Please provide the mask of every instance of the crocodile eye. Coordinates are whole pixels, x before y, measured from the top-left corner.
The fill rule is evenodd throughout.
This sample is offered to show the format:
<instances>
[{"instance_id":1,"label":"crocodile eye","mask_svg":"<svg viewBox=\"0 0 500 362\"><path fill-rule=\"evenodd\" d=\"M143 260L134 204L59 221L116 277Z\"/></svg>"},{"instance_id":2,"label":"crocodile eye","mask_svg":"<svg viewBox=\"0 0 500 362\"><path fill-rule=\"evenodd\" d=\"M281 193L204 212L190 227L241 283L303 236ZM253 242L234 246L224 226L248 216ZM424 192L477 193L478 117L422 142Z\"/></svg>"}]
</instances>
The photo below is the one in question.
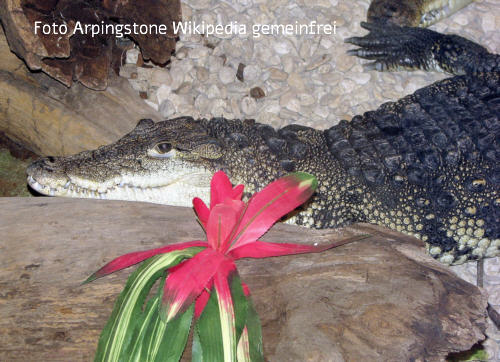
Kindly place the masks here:
<instances>
[{"instance_id":1,"label":"crocodile eye","mask_svg":"<svg viewBox=\"0 0 500 362\"><path fill-rule=\"evenodd\" d=\"M176 153L176 149L172 147L171 143L165 142L161 142L157 144L152 148L148 150L148 154L150 157L159 158L170 158L174 157Z\"/></svg>"},{"instance_id":2,"label":"crocodile eye","mask_svg":"<svg viewBox=\"0 0 500 362\"><path fill-rule=\"evenodd\" d=\"M170 152L172 150L172 146L171 144L166 142L161 142L163 143L158 143L155 147L155 149L158 153L163 154Z\"/></svg>"}]
</instances>

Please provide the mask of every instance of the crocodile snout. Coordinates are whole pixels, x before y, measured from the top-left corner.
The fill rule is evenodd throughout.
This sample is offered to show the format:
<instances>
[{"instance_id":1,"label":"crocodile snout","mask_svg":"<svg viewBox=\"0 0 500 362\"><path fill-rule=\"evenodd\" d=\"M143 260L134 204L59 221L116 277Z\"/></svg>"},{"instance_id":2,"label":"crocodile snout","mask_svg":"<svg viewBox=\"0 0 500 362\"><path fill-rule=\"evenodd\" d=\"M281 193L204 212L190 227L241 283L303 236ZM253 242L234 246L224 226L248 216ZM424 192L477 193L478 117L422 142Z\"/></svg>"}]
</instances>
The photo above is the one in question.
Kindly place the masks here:
<instances>
[{"instance_id":1,"label":"crocodile snout","mask_svg":"<svg viewBox=\"0 0 500 362\"><path fill-rule=\"evenodd\" d=\"M58 189L64 186L69 180L65 173L60 171L57 166L58 162L58 157L49 156L37 160L30 164L27 169L27 183L36 191L46 195L52 195Z\"/></svg>"}]
</instances>

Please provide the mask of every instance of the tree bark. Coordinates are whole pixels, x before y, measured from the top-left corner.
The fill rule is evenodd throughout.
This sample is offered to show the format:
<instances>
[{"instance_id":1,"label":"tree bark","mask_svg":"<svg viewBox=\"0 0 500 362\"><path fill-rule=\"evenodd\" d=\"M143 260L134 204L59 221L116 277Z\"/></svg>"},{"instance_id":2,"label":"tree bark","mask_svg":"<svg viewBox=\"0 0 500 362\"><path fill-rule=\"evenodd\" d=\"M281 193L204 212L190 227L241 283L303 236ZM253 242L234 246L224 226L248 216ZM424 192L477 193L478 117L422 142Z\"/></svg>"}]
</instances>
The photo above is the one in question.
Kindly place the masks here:
<instances>
[{"instance_id":1,"label":"tree bark","mask_svg":"<svg viewBox=\"0 0 500 362\"><path fill-rule=\"evenodd\" d=\"M352 227L336 230L311 230L288 225L277 225L263 238L268 241L323 243L365 233L373 236L322 253L239 261L238 266L242 279L249 285L256 308L262 321L265 355L268 360L279 361L332 360L336 361L441 360L450 352L466 350L484 337L486 299L476 287L460 279L426 254L421 241L363 223ZM122 271L83 286L79 284L105 263L124 253L152 248L169 243L200 239L204 237L191 209L139 203L55 198L1 198L0 236L0 361L62 361L91 360L101 330L110 314L115 300L131 270Z\"/></svg>"}]
</instances>

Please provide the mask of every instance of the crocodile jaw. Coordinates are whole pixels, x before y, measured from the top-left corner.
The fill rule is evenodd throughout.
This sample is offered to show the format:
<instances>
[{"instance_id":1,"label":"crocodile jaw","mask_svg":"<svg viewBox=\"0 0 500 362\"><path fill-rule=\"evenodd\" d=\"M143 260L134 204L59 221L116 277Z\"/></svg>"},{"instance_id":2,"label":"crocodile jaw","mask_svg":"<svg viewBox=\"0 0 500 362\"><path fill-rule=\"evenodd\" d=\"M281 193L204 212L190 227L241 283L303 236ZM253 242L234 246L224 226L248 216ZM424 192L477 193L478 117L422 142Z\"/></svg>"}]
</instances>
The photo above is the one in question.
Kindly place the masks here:
<instances>
[{"instance_id":1,"label":"crocodile jaw","mask_svg":"<svg viewBox=\"0 0 500 362\"><path fill-rule=\"evenodd\" d=\"M132 201L139 201L178 206L192 206L192 198L199 197L205 201L209 200L211 172L203 169L193 170L179 170L175 175L171 174L162 176L149 176L127 175L119 176L109 180L98 182L64 174L57 174L52 177L46 174L42 176L35 167L28 169L27 181L31 188L44 195L78 198L85 198Z\"/></svg>"}]
</instances>

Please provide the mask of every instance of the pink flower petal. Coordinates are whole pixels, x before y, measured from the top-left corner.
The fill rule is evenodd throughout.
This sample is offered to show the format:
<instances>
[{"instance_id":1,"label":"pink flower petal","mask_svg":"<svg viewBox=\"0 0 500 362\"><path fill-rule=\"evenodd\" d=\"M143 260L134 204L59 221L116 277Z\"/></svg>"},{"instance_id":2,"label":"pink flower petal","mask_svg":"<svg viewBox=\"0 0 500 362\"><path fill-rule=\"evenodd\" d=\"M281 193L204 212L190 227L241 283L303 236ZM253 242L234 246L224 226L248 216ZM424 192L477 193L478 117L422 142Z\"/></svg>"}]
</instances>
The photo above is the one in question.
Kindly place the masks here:
<instances>
[{"instance_id":1,"label":"pink flower petal","mask_svg":"<svg viewBox=\"0 0 500 362\"><path fill-rule=\"evenodd\" d=\"M226 199L224 203L215 205L215 206L210 212L210 214L206 228L207 240L210 247L221 252L225 252L227 249L229 241L229 237L234 234L234 230L240 218L245 205L242 201Z\"/></svg>"},{"instance_id":2,"label":"pink flower petal","mask_svg":"<svg viewBox=\"0 0 500 362\"><path fill-rule=\"evenodd\" d=\"M363 239L370 235L362 234L347 238L331 243L320 245L310 245L287 243L274 243L259 241L248 243L232 250L227 254L236 260L242 258L260 258L296 254L316 252L320 252L331 248L336 247L355 241Z\"/></svg>"},{"instance_id":3,"label":"pink flower petal","mask_svg":"<svg viewBox=\"0 0 500 362\"><path fill-rule=\"evenodd\" d=\"M211 281L203 290L200 295L196 300L195 305L194 316L197 320L203 311L210 297L213 283L213 281Z\"/></svg>"},{"instance_id":4,"label":"pink flower petal","mask_svg":"<svg viewBox=\"0 0 500 362\"><path fill-rule=\"evenodd\" d=\"M241 200L244 190L244 185L241 184L234 187L231 194L231 198L237 200Z\"/></svg>"},{"instance_id":5,"label":"pink flower petal","mask_svg":"<svg viewBox=\"0 0 500 362\"><path fill-rule=\"evenodd\" d=\"M198 217L203 227L206 229L206 225L209 217L210 211L206 205L200 198L196 197L193 200L193 206Z\"/></svg>"},{"instance_id":6,"label":"pink flower petal","mask_svg":"<svg viewBox=\"0 0 500 362\"><path fill-rule=\"evenodd\" d=\"M250 242L254 242L268 230L274 223L306 201L313 193L317 185L316 179L311 175L303 173L295 173L277 180L270 184L261 191L257 193L249 200L248 205L242 220L237 230L235 239L229 251Z\"/></svg>"},{"instance_id":7,"label":"pink flower petal","mask_svg":"<svg viewBox=\"0 0 500 362\"><path fill-rule=\"evenodd\" d=\"M207 286L222 263L230 259L226 256L210 248L207 248L189 259L174 267L169 269L169 274L166 280L162 301L162 309L167 321L171 320L179 313L184 312L189 306L201 293Z\"/></svg>"},{"instance_id":8,"label":"pink flower petal","mask_svg":"<svg viewBox=\"0 0 500 362\"><path fill-rule=\"evenodd\" d=\"M211 192L210 207L211 209L216 205L223 202L226 198L231 197L232 191L233 190L232 185L227 175L222 171L217 171L213 176L211 182Z\"/></svg>"},{"instance_id":9,"label":"pink flower petal","mask_svg":"<svg viewBox=\"0 0 500 362\"><path fill-rule=\"evenodd\" d=\"M334 244L330 244L318 246L286 243L271 243L259 241L255 241L238 247L230 251L228 254L236 260L242 258L260 258L295 254L317 252L325 250L334 247Z\"/></svg>"},{"instance_id":10,"label":"pink flower petal","mask_svg":"<svg viewBox=\"0 0 500 362\"><path fill-rule=\"evenodd\" d=\"M163 253L167 253L172 251L185 249L191 247L196 247L201 246L208 247L207 242L201 241L192 241L188 242L174 244L154 249L129 253L116 258L105 265L96 272L90 277L86 280L86 283L106 275L125 268L143 261L155 255Z\"/></svg>"}]
</instances>

